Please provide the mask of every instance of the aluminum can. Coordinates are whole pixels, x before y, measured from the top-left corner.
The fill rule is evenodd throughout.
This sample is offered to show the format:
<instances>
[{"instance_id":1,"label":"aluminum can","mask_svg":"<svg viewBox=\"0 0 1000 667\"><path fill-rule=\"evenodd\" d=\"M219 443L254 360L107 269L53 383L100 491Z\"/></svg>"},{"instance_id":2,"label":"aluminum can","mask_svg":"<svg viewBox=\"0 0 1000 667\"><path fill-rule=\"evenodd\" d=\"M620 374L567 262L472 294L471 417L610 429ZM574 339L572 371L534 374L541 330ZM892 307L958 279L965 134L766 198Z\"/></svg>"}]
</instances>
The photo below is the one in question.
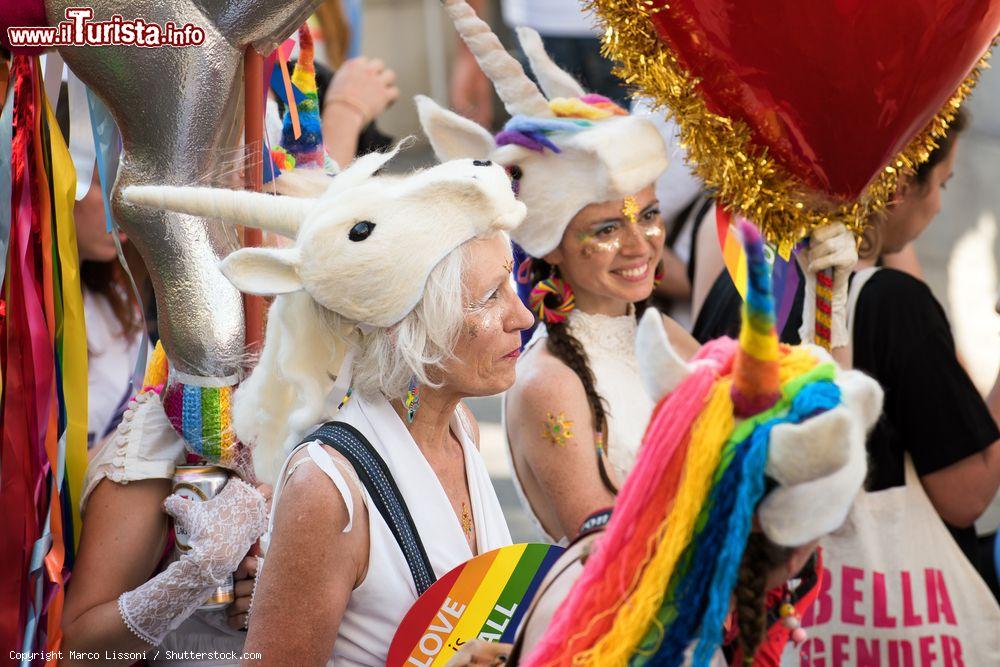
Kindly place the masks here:
<instances>
[{"instance_id":1,"label":"aluminum can","mask_svg":"<svg viewBox=\"0 0 1000 667\"><path fill-rule=\"evenodd\" d=\"M173 479L173 492L192 501L201 502L207 501L219 493L228 481L231 473L226 469L218 466L201 465L197 466L177 466ZM214 590L199 608L203 610L213 610L225 608L235 600L234 583L231 573L225 582ZM190 550L189 537L175 524L175 550L178 558Z\"/></svg>"}]
</instances>

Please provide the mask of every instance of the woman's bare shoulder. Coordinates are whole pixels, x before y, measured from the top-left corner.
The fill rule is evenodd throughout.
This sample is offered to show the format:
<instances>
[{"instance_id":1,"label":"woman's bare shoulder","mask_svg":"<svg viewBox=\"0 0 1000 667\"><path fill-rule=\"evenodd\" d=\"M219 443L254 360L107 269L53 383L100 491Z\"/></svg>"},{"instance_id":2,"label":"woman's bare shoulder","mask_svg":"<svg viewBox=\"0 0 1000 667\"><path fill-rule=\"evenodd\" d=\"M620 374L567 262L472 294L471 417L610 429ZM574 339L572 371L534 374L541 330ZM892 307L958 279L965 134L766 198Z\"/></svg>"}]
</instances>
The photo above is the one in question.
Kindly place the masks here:
<instances>
[{"instance_id":1,"label":"woman's bare shoulder","mask_svg":"<svg viewBox=\"0 0 1000 667\"><path fill-rule=\"evenodd\" d=\"M567 393L574 394L578 392L583 395L583 384L575 372L562 360L557 357L543 344L537 344L527 351L518 364L515 383L509 392L514 400L532 400L549 398Z\"/></svg>"},{"instance_id":2,"label":"woman's bare shoulder","mask_svg":"<svg viewBox=\"0 0 1000 667\"><path fill-rule=\"evenodd\" d=\"M352 517L363 504L360 486L353 468L348 460L330 446L320 445L324 453L346 481L352 497L346 497L333 480L314 458L308 447L303 447L293 455L289 462L281 494L280 506L292 506L297 514L304 512L315 518L320 518L337 533L346 528ZM348 503L353 506L348 512Z\"/></svg>"},{"instance_id":3,"label":"woman's bare shoulder","mask_svg":"<svg viewBox=\"0 0 1000 667\"><path fill-rule=\"evenodd\" d=\"M557 412L589 414L587 396L581 379L569 366L542 346L537 346L530 351L531 356L525 358L518 364L517 377L514 385L509 391L508 409L511 420L516 422L526 418L530 420L540 416L544 417L549 412Z\"/></svg>"}]
</instances>

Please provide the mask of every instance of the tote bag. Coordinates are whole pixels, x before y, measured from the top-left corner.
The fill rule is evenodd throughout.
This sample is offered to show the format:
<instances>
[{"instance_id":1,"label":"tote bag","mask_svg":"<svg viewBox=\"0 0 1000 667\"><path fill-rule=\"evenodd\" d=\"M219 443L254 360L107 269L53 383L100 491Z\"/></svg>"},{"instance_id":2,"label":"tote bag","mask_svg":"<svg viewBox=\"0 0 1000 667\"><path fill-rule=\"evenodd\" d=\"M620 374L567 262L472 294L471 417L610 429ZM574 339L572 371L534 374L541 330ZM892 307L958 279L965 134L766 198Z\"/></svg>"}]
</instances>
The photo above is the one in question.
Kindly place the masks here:
<instances>
[{"instance_id":1,"label":"tote bag","mask_svg":"<svg viewBox=\"0 0 1000 667\"><path fill-rule=\"evenodd\" d=\"M819 597L801 622L809 637L798 650L790 646L783 656L782 667L995 667L1000 666L1000 609L985 583L954 541L922 487L908 454L905 460L905 486L859 494L843 527L820 542L824 555L824 570ZM851 287L849 307L852 322L858 294L875 270L871 268L856 275Z\"/></svg>"}]
</instances>

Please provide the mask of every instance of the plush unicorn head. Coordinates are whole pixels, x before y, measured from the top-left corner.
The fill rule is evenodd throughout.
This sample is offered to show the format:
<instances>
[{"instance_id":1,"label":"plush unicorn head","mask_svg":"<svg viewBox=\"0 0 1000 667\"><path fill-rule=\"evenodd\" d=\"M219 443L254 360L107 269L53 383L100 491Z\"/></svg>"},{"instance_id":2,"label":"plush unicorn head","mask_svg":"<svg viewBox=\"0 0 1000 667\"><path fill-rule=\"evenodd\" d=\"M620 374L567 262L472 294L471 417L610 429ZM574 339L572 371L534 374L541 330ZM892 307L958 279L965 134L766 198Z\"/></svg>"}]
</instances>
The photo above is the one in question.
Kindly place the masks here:
<instances>
[{"instance_id":1,"label":"plush unicorn head","mask_svg":"<svg viewBox=\"0 0 1000 667\"><path fill-rule=\"evenodd\" d=\"M526 665L624 665L641 655L641 664L680 665L687 647L695 645L692 665L707 665L722 640L722 630L756 513L763 536L782 548L806 545L842 525L866 475L865 435L881 411L882 391L875 381L856 371L839 371L827 353L816 347L779 345L774 328L774 307L760 233L748 223L741 227L748 255L749 281L740 340L720 339L706 344L689 364L682 361L669 345L659 314L652 310L643 317L636 342L650 396L662 397L649 423L637 464L617 498L613 517L572 589L556 613L546 635L526 659Z\"/></svg>"},{"instance_id":2,"label":"plush unicorn head","mask_svg":"<svg viewBox=\"0 0 1000 667\"><path fill-rule=\"evenodd\" d=\"M132 186L123 195L134 203L197 215L210 216L264 229L297 239L292 248L247 248L231 253L221 264L222 271L239 290L255 295L276 295L305 290L317 304L356 323L385 328L401 320L419 301L428 274L449 252L466 241L493 230L510 231L524 219L525 205L514 198L505 170L487 161L456 160L404 177L373 176L395 153L365 155L331 181L325 192L315 199L196 187Z\"/></svg>"},{"instance_id":3,"label":"plush unicorn head","mask_svg":"<svg viewBox=\"0 0 1000 667\"><path fill-rule=\"evenodd\" d=\"M542 257L558 246L567 225L576 213L589 204L625 198L652 183L667 166L666 149L662 138L650 121L634 117L604 97L586 94L580 85L548 57L538 33L526 28L518 28L519 41L541 86L541 90L527 76L519 63L503 47L496 36L463 0L444 0L445 9L512 117L496 138L478 124L444 109L426 97L416 97L421 124L440 160L468 157L490 159L503 165L513 177L519 198L528 205L528 216L512 237L530 256Z\"/></svg>"},{"instance_id":4,"label":"plush unicorn head","mask_svg":"<svg viewBox=\"0 0 1000 667\"><path fill-rule=\"evenodd\" d=\"M235 394L232 409L234 431L241 441L253 444L254 469L261 480L273 482L289 446L294 445L307 429L331 415L353 381L373 383L371 376L384 380L379 369L367 369L360 377L354 363L357 353L362 364L376 339L383 350L401 326L413 334L413 314L436 267L467 240L513 229L524 218L525 206L514 198L505 170L487 161L457 160L403 177L373 175L396 153L364 155L316 193L317 180L311 180L307 189L315 196L303 198L209 188L131 187L123 193L131 202L263 228L296 240L288 248L246 248L232 253L222 263L222 271L242 292L277 296L269 314L264 347L254 371ZM424 370L406 366L402 386L410 375ZM425 362L422 348L411 352ZM351 331L357 327L364 333L360 339Z\"/></svg>"}]
</instances>

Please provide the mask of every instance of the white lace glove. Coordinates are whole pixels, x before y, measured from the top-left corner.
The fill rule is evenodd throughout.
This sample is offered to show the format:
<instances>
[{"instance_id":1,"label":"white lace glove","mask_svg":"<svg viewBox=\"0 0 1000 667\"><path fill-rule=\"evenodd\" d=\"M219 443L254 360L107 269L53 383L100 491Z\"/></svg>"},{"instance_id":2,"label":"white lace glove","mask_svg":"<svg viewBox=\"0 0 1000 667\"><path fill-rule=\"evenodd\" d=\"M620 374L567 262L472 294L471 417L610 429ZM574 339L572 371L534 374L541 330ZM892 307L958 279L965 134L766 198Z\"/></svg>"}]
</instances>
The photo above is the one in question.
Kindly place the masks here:
<instances>
[{"instance_id":1,"label":"white lace glove","mask_svg":"<svg viewBox=\"0 0 1000 667\"><path fill-rule=\"evenodd\" d=\"M817 273L827 268L833 268L833 280L831 300L831 348L842 347L850 344L847 320L847 309L849 278L858 260L855 238L842 223L831 223L813 231L810 237L808 250L795 256L805 276L805 295L802 324L799 331L802 343L812 343L815 338Z\"/></svg>"},{"instance_id":2,"label":"white lace glove","mask_svg":"<svg viewBox=\"0 0 1000 667\"><path fill-rule=\"evenodd\" d=\"M264 497L248 484L233 477L216 497L204 502L193 501L174 494L164 501L164 510L173 517L179 529L189 535L190 550L161 573L134 590L123 593L118 600L119 611L127 627L140 638L154 646L159 645L167 634L192 614L205 600L213 588L223 584L266 528L267 516Z\"/></svg>"}]
</instances>

